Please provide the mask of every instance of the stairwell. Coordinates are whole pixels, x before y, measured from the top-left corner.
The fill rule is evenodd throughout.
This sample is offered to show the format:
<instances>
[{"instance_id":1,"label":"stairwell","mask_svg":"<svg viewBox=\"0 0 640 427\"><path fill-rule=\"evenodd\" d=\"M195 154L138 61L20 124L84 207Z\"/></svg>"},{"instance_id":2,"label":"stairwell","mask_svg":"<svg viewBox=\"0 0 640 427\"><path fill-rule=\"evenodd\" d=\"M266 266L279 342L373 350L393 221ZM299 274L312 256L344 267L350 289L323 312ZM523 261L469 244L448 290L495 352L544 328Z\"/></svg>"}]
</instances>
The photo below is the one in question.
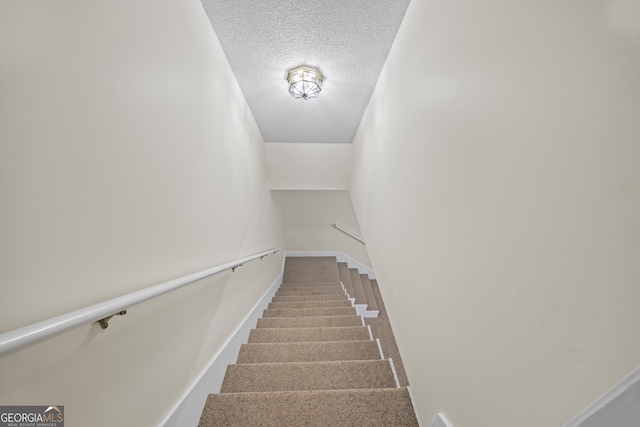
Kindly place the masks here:
<instances>
[{"instance_id":1,"label":"stairwell","mask_svg":"<svg viewBox=\"0 0 640 427\"><path fill-rule=\"evenodd\" d=\"M228 366L220 392L209 396L200 420L200 427L237 426L360 426L410 427L418 425L407 388L407 384L376 282L332 257L288 257L285 262L283 282L255 327L251 330L248 343L242 345L236 363ZM390 353L397 355L393 361L388 358ZM399 367L400 375L396 376L394 366ZM381 336L374 338L373 331Z\"/></svg>"}]
</instances>

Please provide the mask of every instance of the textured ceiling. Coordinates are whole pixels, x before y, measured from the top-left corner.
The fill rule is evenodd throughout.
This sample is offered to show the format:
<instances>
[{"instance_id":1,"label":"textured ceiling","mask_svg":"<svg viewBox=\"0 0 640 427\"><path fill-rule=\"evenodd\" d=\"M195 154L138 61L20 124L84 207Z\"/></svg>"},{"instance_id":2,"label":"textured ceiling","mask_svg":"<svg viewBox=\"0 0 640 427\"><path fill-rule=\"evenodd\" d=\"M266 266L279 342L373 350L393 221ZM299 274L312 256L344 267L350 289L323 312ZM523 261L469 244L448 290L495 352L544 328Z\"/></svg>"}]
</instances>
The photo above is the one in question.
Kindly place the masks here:
<instances>
[{"instance_id":1,"label":"textured ceiling","mask_svg":"<svg viewBox=\"0 0 640 427\"><path fill-rule=\"evenodd\" d=\"M204 7L262 134L265 142L351 142L353 139L410 0L294 0L201 0ZM287 70L303 64L318 68L325 78L320 97L310 100L295 99L288 93Z\"/></svg>"}]
</instances>

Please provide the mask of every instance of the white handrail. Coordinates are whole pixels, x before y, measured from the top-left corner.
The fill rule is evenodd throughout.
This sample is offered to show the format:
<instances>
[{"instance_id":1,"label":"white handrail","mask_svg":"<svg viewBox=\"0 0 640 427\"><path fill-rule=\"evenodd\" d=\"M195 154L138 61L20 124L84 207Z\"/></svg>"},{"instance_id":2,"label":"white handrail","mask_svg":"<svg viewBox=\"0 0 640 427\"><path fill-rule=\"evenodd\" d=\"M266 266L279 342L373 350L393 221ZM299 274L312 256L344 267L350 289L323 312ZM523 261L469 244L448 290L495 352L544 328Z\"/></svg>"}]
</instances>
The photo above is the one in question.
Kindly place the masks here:
<instances>
[{"instance_id":1,"label":"white handrail","mask_svg":"<svg viewBox=\"0 0 640 427\"><path fill-rule=\"evenodd\" d=\"M269 250L233 261L219 266L188 275L121 296L39 322L1 334L0 335L0 355L87 323L91 323L138 304L229 269L234 269L241 265L277 252L281 249L274 248Z\"/></svg>"},{"instance_id":2,"label":"white handrail","mask_svg":"<svg viewBox=\"0 0 640 427\"><path fill-rule=\"evenodd\" d=\"M363 244L365 244L365 242L362 238L350 231L340 225L336 223L332 224L331 225L331 226L344 233L348 235L354 239L362 243Z\"/></svg>"}]
</instances>

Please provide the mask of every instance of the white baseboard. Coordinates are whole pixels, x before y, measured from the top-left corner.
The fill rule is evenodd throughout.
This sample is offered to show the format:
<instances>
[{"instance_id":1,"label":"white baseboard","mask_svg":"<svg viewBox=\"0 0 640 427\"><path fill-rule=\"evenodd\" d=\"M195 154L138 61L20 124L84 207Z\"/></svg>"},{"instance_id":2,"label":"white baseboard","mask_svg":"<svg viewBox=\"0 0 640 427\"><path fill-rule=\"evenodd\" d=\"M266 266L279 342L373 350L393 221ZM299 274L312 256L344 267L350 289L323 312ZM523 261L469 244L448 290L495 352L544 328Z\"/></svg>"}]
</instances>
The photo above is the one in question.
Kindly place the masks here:
<instances>
[{"instance_id":1,"label":"white baseboard","mask_svg":"<svg viewBox=\"0 0 640 427\"><path fill-rule=\"evenodd\" d=\"M407 386L406 388L409 394L410 399L413 407L416 418L418 423L418 427L425 427L425 424L423 423L421 415L415 402L415 400L413 396L411 386Z\"/></svg>"},{"instance_id":2,"label":"white baseboard","mask_svg":"<svg viewBox=\"0 0 640 427\"><path fill-rule=\"evenodd\" d=\"M609 390L597 399L580 413L568 422L564 427L606 427L610 426L621 427L637 427L640 419L640 367L638 367Z\"/></svg>"},{"instance_id":3,"label":"white baseboard","mask_svg":"<svg viewBox=\"0 0 640 427\"><path fill-rule=\"evenodd\" d=\"M159 427L197 427L207 398L209 394L219 392L228 365L235 363L241 346L246 343L251 329L255 327L257 321L262 315L283 280L284 275L280 274L265 293L261 299L253 308L217 353L211 359L205 368L185 391L181 397L160 422Z\"/></svg>"},{"instance_id":4,"label":"white baseboard","mask_svg":"<svg viewBox=\"0 0 640 427\"><path fill-rule=\"evenodd\" d=\"M376 341L378 348L381 360L384 360L384 355L379 338L376 338Z\"/></svg>"},{"instance_id":5,"label":"white baseboard","mask_svg":"<svg viewBox=\"0 0 640 427\"><path fill-rule=\"evenodd\" d=\"M638 367L563 426L566 427L637 427L640 419L640 367ZM453 427L452 423L440 412L432 422L431 427ZM414 408L420 427L422 425L418 411L414 404ZM409 392L411 396L411 390L408 386Z\"/></svg>"},{"instance_id":6,"label":"white baseboard","mask_svg":"<svg viewBox=\"0 0 640 427\"><path fill-rule=\"evenodd\" d=\"M358 314L366 318L374 318L378 317L379 313L379 310L368 310L368 305L366 304L353 304L356 309Z\"/></svg>"},{"instance_id":7,"label":"white baseboard","mask_svg":"<svg viewBox=\"0 0 640 427\"><path fill-rule=\"evenodd\" d=\"M368 317L363 315L363 313L367 311L367 304L354 304L354 306L356 309L358 315L362 315L364 317Z\"/></svg>"},{"instance_id":8,"label":"white baseboard","mask_svg":"<svg viewBox=\"0 0 640 427\"><path fill-rule=\"evenodd\" d=\"M303 257L307 256L310 257L315 256L319 257L324 256L335 256L338 262L346 262L350 268L356 268L363 274L367 274L370 279L376 279L375 274L372 268L362 263L339 251L294 251L290 252L285 252L285 257L289 256L294 257Z\"/></svg>"},{"instance_id":9,"label":"white baseboard","mask_svg":"<svg viewBox=\"0 0 640 427\"><path fill-rule=\"evenodd\" d=\"M393 375L396 384L396 388L400 388L399 378L398 377L396 369L392 358L388 358L388 359Z\"/></svg>"},{"instance_id":10,"label":"white baseboard","mask_svg":"<svg viewBox=\"0 0 640 427\"><path fill-rule=\"evenodd\" d=\"M453 427L453 426L443 413L438 413L431 426L432 427Z\"/></svg>"}]
</instances>

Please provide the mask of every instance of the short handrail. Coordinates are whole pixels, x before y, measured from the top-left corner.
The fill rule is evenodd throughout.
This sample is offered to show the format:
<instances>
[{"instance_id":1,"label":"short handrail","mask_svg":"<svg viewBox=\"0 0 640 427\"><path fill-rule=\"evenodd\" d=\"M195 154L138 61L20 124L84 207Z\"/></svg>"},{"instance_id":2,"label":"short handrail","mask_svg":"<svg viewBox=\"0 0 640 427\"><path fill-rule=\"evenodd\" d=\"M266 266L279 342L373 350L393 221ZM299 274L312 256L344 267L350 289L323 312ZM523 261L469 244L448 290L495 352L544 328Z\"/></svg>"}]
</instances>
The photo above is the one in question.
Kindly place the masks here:
<instances>
[{"instance_id":1,"label":"short handrail","mask_svg":"<svg viewBox=\"0 0 640 427\"><path fill-rule=\"evenodd\" d=\"M125 310L128 308L169 292L230 269L236 268L246 263L278 252L281 248L274 248L266 251L239 259L205 270L162 283L137 291L80 309L39 322L4 333L0 335L0 355L85 324L94 322Z\"/></svg>"},{"instance_id":2,"label":"short handrail","mask_svg":"<svg viewBox=\"0 0 640 427\"><path fill-rule=\"evenodd\" d=\"M365 244L365 242L362 238L340 225L336 223L332 224L331 225L331 226L344 233L363 244Z\"/></svg>"}]
</instances>

